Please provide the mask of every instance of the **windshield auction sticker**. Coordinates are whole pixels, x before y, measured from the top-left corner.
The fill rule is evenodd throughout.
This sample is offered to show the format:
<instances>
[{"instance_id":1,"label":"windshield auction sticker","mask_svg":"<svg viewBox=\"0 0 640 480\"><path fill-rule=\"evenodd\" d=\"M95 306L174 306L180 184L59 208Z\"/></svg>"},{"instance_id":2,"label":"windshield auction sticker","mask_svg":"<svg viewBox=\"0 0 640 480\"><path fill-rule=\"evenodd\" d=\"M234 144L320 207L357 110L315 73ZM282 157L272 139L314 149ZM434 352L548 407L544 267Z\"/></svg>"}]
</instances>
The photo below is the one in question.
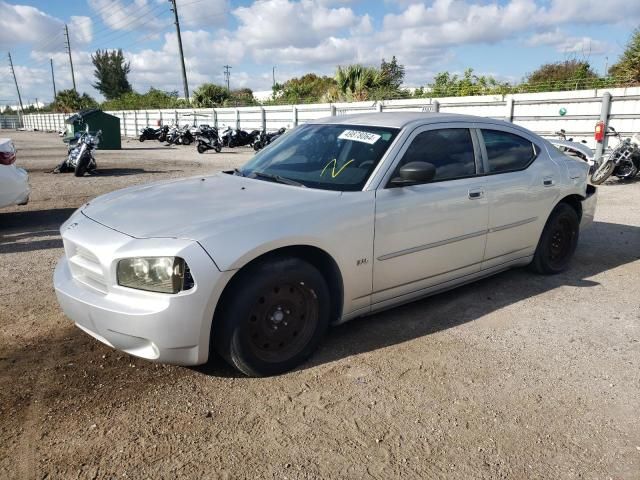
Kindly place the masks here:
<instances>
[{"instance_id":1,"label":"windshield auction sticker","mask_svg":"<svg viewBox=\"0 0 640 480\"><path fill-rule=\"evenodd\" d=\"M351 130L345 130L339 135L339 139L355 141L361 142L369 144L375 144L382 136L375 134L363 131Z\"/></svg>"}]
</instances>

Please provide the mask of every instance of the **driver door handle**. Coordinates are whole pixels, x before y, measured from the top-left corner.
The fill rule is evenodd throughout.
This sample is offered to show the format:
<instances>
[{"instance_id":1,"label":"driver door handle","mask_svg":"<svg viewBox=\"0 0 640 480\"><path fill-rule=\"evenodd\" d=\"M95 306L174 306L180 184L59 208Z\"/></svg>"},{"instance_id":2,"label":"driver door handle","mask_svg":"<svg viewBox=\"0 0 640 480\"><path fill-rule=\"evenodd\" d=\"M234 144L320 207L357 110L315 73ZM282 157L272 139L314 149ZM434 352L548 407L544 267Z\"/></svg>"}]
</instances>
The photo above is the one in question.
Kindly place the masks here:
<instances>
[{"instance_id":1,"label":"driver door handle","mask_svg":"<svg viewBox=\"0 0 640 480\"><path fill-rule=\"evenodd\" d=\"M484 189L479 188L481 189L470 189L468 192L468 198L473 200L478 199L480 199L484 197Z\"/></svg>"}]
</instances>

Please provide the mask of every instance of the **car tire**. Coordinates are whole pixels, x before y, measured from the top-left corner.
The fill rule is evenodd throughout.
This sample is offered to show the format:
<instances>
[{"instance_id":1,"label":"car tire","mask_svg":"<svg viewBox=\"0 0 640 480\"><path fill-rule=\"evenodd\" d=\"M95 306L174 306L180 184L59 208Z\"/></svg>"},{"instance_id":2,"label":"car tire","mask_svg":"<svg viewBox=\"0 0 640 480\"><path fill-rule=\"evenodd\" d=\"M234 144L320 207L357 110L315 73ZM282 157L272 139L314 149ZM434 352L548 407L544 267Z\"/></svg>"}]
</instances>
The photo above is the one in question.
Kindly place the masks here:
<instances>
[{"instance_id":1,"label":"car tire","mask_svg":"<svg viewBox=\"0 0 640 480\"><path fill-rule=\"evenodd\" d=\"M568 268L577 246L579 234L579 219L575 209L566 203L560 203L554 209L547 220L531 264L531 268L538 273L547 275L560 273Z\"/></svg>"},{"instance_id":2,"label":"car tire","mask_svg":"<svg viewBox=\"0 0 640 480\"><path fill-rule=\"evenodd\" d=\"M307 262L296 258L284 258L258 263L239 273L217 312L212 331L212 343L217 351L227 362L245 375L257 377L281 374L296 367L308 359L317 348L329 325L330 309L330 295L325 279L319 271Z\"/></svg>"}]
</instances>

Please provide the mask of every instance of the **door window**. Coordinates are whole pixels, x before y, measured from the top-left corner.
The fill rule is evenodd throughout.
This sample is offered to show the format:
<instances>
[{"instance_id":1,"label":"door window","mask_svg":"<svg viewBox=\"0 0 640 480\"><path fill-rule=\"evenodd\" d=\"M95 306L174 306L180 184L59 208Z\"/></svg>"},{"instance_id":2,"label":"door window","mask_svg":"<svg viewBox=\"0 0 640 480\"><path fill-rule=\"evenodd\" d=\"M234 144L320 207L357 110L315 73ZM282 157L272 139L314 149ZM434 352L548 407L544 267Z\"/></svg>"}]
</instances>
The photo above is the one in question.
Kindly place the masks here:
<instances>
[{"instance_id":1,"label":"door window","mask_svg":"<svg viewBox=\"0 0 640 480\"><path fill-rule=\"evenodd\" d=\"M527 139L511 133L495 130L484 130L483 128L482 133L487 154L489 167L489 173L497 173L521 170L527 168L536 157L537 153L535 145Z\"/></svg>"},{"instance_id":2,"label":"door window","mask_svg":"<svg viewBox=\"0 0 640 480\"><path fill-rule=\"evenodd\" d=\"M431 130L420 133L415 137L398 165L398 169L407 163L419 161L433 164L436 168L436 174L433 181L448 180L476 175L474 148L469 129L459 128Z\"/></svg>"}]
</instances>

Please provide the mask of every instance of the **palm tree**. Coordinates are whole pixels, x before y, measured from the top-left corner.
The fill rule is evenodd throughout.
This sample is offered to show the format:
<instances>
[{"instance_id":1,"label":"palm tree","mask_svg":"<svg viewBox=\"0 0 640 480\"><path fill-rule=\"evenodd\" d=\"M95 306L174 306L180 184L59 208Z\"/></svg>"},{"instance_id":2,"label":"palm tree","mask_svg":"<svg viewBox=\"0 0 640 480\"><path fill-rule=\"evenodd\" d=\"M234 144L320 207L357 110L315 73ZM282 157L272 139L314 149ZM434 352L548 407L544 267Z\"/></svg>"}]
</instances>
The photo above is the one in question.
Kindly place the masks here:
<instances>
[{"instance_id":1,"label":"palm tree","mask_svg":"<svg viewBox=\"0 0 640 480\"><path fill-rule=\"evenodd\" d=\"M369 95L369 91L379 87L382 79L381 72L376 68L353 64L355 65L338 66L335 77L339 97L344 100L351 101L360 101L367 100Z\"/></svg>"}]
</instances>

